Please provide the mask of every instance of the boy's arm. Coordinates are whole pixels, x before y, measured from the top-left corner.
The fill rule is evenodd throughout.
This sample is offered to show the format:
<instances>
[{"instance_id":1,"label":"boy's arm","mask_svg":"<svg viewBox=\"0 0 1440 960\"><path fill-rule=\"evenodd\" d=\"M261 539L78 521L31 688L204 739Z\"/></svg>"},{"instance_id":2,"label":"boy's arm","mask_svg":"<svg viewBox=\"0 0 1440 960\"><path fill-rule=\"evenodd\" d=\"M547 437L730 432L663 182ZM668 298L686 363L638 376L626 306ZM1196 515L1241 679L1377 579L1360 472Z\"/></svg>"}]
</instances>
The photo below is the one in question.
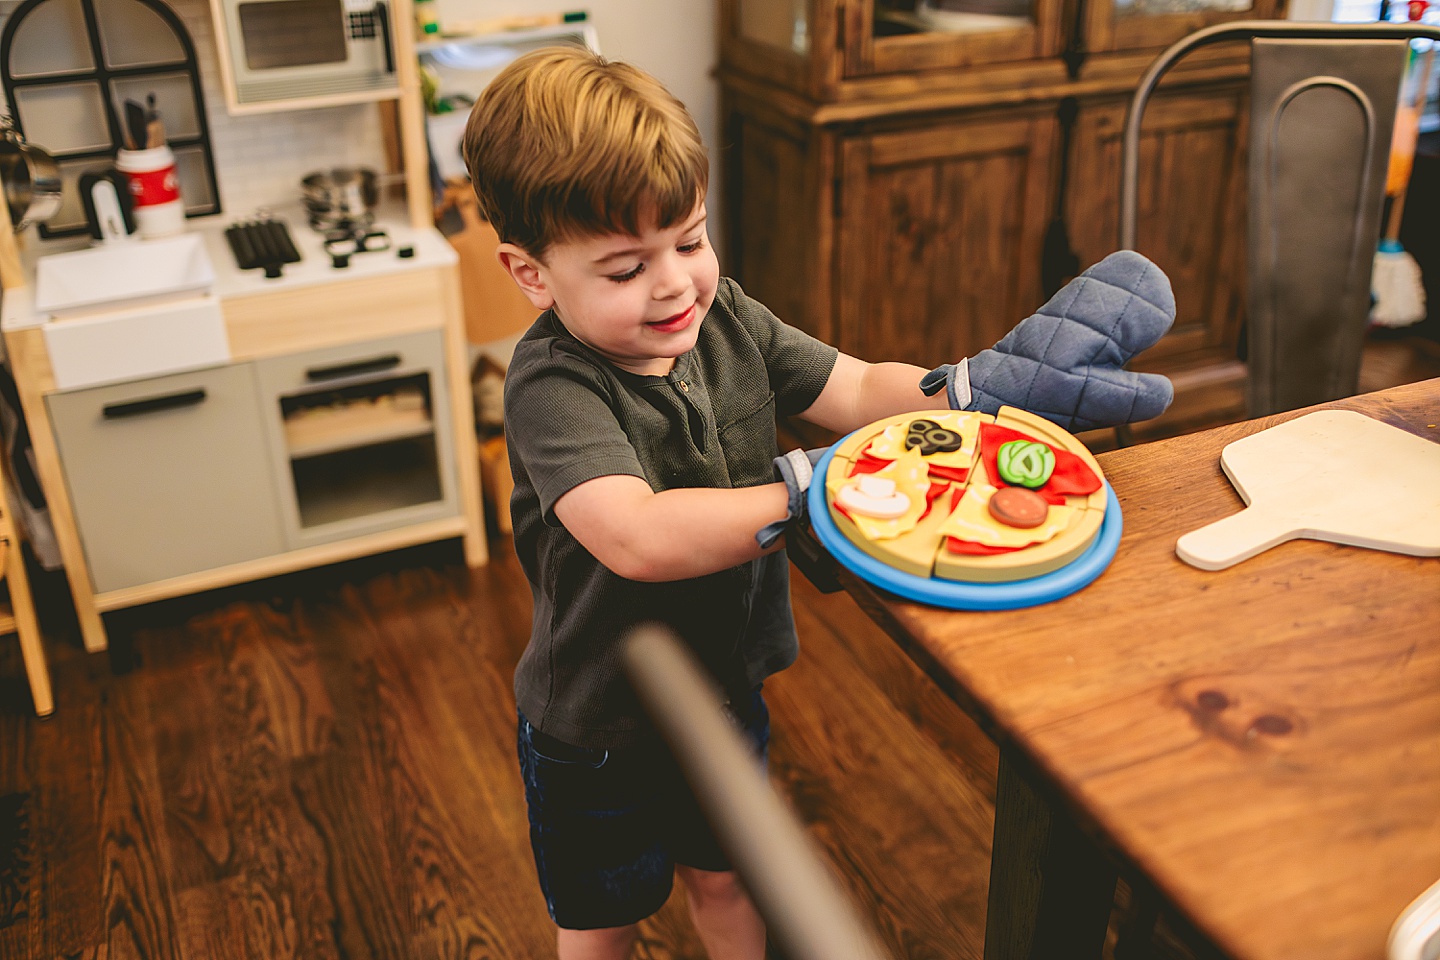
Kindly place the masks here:
<instances>
[{"instance_id":1,"label":"boy's arm","mask_svg":"<svg viewBox=\"0 0 1440 960\"><path fill-rule=\"evenodd\" d=\"M689 579L725 570L780 548L778 543L765 550L757 545L756 531L787 515L789 493L784 482L733 489L707 488L677 488L655 493L644 479L629 475L610 475L589 480L571 489L555 502L554 516L599 561L617 575L634 580L655 582Z\"/></svg>"},{"instance_id":2,"label":"boy's arm","mask_svg":"<svg viewBox=\"0 0 1440 960\"><path fill-rule=\"evenodd\" d=\"M942 409L946 406L944 398L932 399L921 392L920 381L928 371L913 365L895 362L868 363L841 352L822 391L811 406L799 414L799 418L837 432L846 433L882 418L917 410Z\"/></svg>"}]
</instances>

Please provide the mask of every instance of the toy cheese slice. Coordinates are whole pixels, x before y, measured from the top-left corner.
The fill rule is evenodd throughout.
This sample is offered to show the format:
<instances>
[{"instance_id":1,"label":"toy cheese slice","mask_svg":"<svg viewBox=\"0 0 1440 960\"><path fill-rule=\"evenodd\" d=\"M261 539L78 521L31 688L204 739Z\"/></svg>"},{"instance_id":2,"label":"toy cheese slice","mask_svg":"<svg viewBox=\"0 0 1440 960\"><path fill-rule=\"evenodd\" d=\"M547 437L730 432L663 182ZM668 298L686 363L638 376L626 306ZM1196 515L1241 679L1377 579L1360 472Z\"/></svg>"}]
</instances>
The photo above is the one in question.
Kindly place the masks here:
<instances>
[{"instance_id":1,"label":"toy cheese slice","mask_svg":"<svg viewBox=\"0 0 1440 960\"><path fill-rule=\"evenodd\" d=\"M1085 552L1101 528L1106 500L1100 468L1083 444L1051 422L1007 406L997 416L959 411L926 411L887 418L855 432L836 449L825 478L829 514L842 534L861 551L881 562L914 576L973 582L1005 582L1039 576L1065 566Z\"/></svg>"}]
</instances>

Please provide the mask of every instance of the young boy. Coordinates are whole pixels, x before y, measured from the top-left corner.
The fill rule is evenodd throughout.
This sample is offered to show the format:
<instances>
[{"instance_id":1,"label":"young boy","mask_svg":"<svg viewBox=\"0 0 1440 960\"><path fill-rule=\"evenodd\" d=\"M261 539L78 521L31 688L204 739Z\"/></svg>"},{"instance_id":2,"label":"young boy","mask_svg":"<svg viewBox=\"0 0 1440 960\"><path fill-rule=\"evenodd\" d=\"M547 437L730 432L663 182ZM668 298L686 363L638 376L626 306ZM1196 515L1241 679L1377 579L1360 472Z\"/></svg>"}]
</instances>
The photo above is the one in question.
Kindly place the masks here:
<instances>
[{"instance_id":1,"label":"young boy","mask_svg":"<svg viewBox=\"0 0 1440 960\"><path fill-rule=\"evenodd\" d=\"M725 692L728 708L763 760L769 733L761 682L799 655L779 530L803 511L810 460L800 453L777 459L776 418L789 414L841 433L896 413L944 405L921 390L922 369L902 363L862 363L783 323L720 274L706 230L707 155L692 117L657 81L635 68L571 48L550 48L517 59L486 87L469 120L463 149L482 209L500 235L499 260L541 315L517 346L505 383L505 423L515 486L511 503L515 548L533 589L532 638L517 667L518 753L526 787L534 858L563 959L629 956L637 922L660 909L677 873L686 887L692 918L711 957L756 960L765 954L763 925L621 672L619 642L640 620L664 621L681 636ZM926 382L961 408L990 384L1005 395L1016 357L998 355L972 390L965 382L966 364L941 367ZM1153 416L1168 403L1168 386L1120 370L1111 386L1131 389L1121 420ZM1120 355L1113 332L1135 321L1112 317L1095 353ZM1031 371L1027 391L1040 399L1050 396ZM1135 392L1166 394L1142 400L1136 417Z\"/></svg>"}]
</instances>

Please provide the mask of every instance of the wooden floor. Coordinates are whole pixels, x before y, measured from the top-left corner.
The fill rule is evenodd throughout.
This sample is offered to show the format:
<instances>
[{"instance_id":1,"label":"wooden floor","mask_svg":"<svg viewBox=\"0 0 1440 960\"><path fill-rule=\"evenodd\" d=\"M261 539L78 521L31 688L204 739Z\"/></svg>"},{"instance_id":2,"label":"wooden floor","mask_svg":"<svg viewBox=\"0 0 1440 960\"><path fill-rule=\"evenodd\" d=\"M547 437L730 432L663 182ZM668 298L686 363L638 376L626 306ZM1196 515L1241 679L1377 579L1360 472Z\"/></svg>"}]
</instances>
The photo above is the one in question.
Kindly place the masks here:
<instances>
[{"instance_id":1,"label":"wooden floor","mask_svg":"<svg viewBox=\"0 0 1440 960\"><path fill-rule=\"evenodd\" d=\"M528 634L530 596L508 540L496 540L491 565L469 572L453 544L422 548L109 615L112 651L85 655L59 601L46 604L57 709L48 721L33 718L16 644L0 641L0 958L459 958L541 958L553 953L549 923L534 878L514 749L512 670ZM766 685L774 716L773 776L839 867L863 914L872 917L897 957L980 957L993 812L995 749L871 625L844 594L822 596L797 577L797 615L804 651L800 662ZM677 894L645 929L642 958L702 957Z\"/></svg>"},{"instance_id":2,"label":"wooden floor","mask_svg":"<svg viewBox=\"0 0 1440 960\"><path fill-rule=\"evenodd\" d=\"M37 578L58 707L50 720L34 719L17 644L0 636L0 960L202 960L306 958L540 958L553 955L550 926L535 882L514 748L513 670L529 628L530 594L507 539L497 539L490 566L470 572L454 543L420 548L110 614L111 651L85 655L58 575ZM988 880L996 757L992 743L921 675L843 594L822 596L797 574L794 603L802 641L801 661L766 684L774 718L772 774L896 958L979 958ZM702 957L678 895L645 927L638 957ZM1402 347L1367 352L1367 388L1440 374L1440 358Z\"/></svg>"}]
</instances>

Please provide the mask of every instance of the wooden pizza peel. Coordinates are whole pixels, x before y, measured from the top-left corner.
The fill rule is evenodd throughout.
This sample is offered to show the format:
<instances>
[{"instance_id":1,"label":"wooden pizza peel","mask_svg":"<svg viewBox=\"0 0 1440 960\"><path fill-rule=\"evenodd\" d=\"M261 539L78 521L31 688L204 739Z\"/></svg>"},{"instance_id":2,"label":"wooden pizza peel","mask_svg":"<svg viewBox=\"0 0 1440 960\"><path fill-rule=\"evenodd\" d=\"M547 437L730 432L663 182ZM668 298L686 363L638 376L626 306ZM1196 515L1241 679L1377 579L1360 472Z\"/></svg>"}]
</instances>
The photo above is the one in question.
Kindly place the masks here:
<instances>
[{"instance_id":1,"label":"wooden pizza peel","mask_svg":"<svg viewBox=\"0 0 1440 960\"><path fill-rule=\"evenodd\" d=\"M1224 569L1291 539L1308 538L1417 556L1440 556L1440 445L1353 411L1326 410L1299 417L1227 445L1220 454L1221 466L1247 505L1244 510L1178 538L1175 550L1181 559L1202 570Z\"/></svg>"}]
</instances>

